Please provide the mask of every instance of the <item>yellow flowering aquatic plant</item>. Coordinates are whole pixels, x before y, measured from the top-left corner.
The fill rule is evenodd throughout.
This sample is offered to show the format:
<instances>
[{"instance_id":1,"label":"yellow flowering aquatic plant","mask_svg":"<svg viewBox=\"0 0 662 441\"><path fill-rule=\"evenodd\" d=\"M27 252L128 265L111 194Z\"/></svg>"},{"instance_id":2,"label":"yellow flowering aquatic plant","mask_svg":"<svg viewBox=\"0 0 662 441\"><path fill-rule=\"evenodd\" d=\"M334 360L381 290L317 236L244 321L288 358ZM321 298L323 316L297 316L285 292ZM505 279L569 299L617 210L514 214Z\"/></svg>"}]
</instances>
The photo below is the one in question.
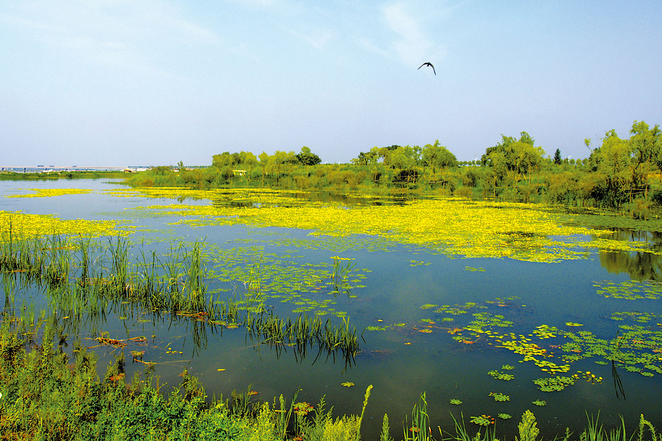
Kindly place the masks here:
<instances>
[{"instance_id":1,"label":"yellow flowering aquatic plant","mask_svg":"<svg viewBox=\"0 0 662 441\"><path fill-rule=\"evenodd\" d=\"M648 251L644 244L613 240L602 237L606 232L561 224L568 217L531 204L484 202L452 198L413 201L400 205L373 205L365 204L349 206L307 201L276 192L224 191L224 197L250 200L251 204L244 206L227 206L219 203L199 205L181 204L157 205L144 207L155 214L183 217L178 223L194 226L243 224L258 227L281 227L311 230L310 234L344 237L355 235L373 235L400 243L416 245L437 253L472 258L509 258L526 261L549 262L583 258L588 255L587 248ZM210 191L177 189L177 195L215 200L221 194L218 190ZM145 194L164 196L167 189L139 190Z\"/></svg>"},{"instance_id":2,"label":"yellow flowering aquatic plant","mask_svg":"<svg viewBox=\"0 0 662 441\"><path fill-rule=\"evenodd\" d=\"M66 195L79 194L85 194L90 193L94 190L88 189L62 188L49 189L45 189L31 188L28 190L34 193L16 194L5 195L5 197L10 198L22 198L45 197L50 197Z\"/></svg>"},{"instance_id":3,"label":"yellow flowering aquatic plant","mask_svg":"<svg viewBox=\"0 0 662 441\"><path fill-rule=\"evenodd\" d=\"M76 235L100 237L100 236L125 234L127 233L117 229L118 221L92 221L83 219L67 220L60 219L51 215L44 215L30 214L19 211L0 211L0 241L4 241L9 240L10 234L13 239L29 239L45 235Z\"/></svg>"}]
</instances>

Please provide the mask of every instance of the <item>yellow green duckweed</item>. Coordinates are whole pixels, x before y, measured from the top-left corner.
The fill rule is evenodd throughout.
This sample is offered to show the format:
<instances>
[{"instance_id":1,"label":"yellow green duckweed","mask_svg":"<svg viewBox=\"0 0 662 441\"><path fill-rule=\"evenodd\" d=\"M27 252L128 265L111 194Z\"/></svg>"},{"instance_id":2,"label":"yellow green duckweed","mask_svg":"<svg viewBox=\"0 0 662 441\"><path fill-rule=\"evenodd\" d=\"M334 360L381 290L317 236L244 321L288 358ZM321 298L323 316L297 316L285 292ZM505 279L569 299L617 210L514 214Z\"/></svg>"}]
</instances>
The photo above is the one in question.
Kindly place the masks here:
<instances>
[{"instance_id":1,"label":"yellow green duckweed","mask_svg":"<svg viewBox=\"0 0 662 441\"><path fill-rule=\"evenodd\" d=\"M614 240L602 237L610 232L586 229L582 227L561 225L568 217L527 204L480 202L452 198L414 201L401 205L358 205L348 206L306 201L275 192L261 194L245 191L224 195L234 201L250 200L251 204L243 206L228 206L218 203L202 205L179 204L157 205L143 208L159 215L183 217L176 223L195 226L243 224L258 227L281 227L311 230L310 234L343 237L355 235L372 235L400 243L416 245L435 252L472 258L509 258L526 261L547 262L584 258L588 255L586 248L596 248L602 250L630 250L647 251L645 244ZM186 196L213 200L221 195L219 191L209 192L199 190L179 191L180 198ZM167 189L140 189L128 194L148 194L164 196ZM586 240L590 234L595 238L590 241Z\"/></svg>"}]
</instances>

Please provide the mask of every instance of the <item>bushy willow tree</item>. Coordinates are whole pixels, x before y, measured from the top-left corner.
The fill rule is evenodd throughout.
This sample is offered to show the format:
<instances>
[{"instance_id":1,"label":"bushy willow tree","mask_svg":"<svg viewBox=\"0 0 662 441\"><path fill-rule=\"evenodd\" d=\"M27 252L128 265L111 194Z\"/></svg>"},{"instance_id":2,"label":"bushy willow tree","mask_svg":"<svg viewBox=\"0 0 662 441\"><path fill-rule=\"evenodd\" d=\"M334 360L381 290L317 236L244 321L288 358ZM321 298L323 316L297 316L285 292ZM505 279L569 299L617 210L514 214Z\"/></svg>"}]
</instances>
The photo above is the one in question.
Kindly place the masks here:
<instances>
[{"instance_id":1,"label":"bushy willow tree","mask_svg":"<svg viewBox=\"0 0 662 441\"><path fill-rule=\"evenodd\" d=\"M540 167L543 161L544 150L540 147L534 147L535 140L526 132L521 132L519 140L515 138L502 135L502 141L495 146L486 149L486 153L481 156L481 162L483 166L491 167L497 182L502 183L509 177L515 184L525 177L531 178L531 173L537 171Z\"/></svg>"},{"instance_id":2,"label":"bushy willow tree","mask_svg":"<svg viewBox=\"0 0 662 441\"><path fill-rule=\"evenodd\" d=\"M412 183L417 182L422 174L433 179L436 172L446 168L458 166L457 158L445 146L441 146L438 139L432 144L427 144L423 147L415 146L402 146L394 145L387 147L374 147L368 152L361 152L358 156L350 161L355 165L371 167L377 173L384 173L387 169L392 175L393 183ZM431 173L427 172L427 169L431 169Z\"/></svg>"},{"instance_id":3,"label":"bushy willow tree","mask_svg":"<svg viewBox=\"0 0 662 441\"><path fill-rule=\"evenodd\" d=\"M597 184L593 192L593 197L602 205L609 207L620 207L624 202L629 202L638 197L648 198L649 183L648 178L651 169L662 167L662 137L658 124L652 129L644 122L635 121L630 132L630 139L621 139L614 130L607 131L600 147L594 149L591 155L591 160L596 164Z\"/></svg>"},{"instance_id":4,"label":"bushy willow tree","mask_svg":"<svg viewBox=\"0 0 662 441\"><path fill-rule=\"evenodd\" d=\"M439 169L444 169L450 167L458 167L458 161L455 155L444 146L441 146L439 140L435 140L434 144L426 144L422 150L422 165L426 167L431 167L434 173Z\"/></svg>"}]
</instances>

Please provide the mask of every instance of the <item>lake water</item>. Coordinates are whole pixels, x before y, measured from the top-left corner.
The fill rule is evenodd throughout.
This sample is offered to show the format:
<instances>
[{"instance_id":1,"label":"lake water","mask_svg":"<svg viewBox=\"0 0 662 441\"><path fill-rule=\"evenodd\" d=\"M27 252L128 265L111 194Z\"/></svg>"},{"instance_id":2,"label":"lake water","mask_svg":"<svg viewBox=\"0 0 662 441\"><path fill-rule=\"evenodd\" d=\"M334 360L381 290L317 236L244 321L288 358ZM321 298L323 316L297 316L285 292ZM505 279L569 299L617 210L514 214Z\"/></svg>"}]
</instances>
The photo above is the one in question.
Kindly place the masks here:
<instances>
[{"instance_id":1,"label":"lake water","mask_svg":"<svg viewBox=\"0 0 662 441\"><path fill-rule=\"evenodd\" d=\"M134 349L145 350L144 360L156 363L155 370L163 382L175 385L184 367L200 379L208 394L228 396L233 390L244 391L249 387L259 393L253 398L269 401L281 394L316 404L323 394L336 415L360 412L366 387L374 385L362 428L365 440L377 438L384 413L388 413L394 438L402 438L402 422L425 391L432 426L452 431L453 419L463 415L468 427L470 416L487 415L495 417L498 434L512 440L524 410L533 410L544 438L562 435L566 427L576 432L586 427L586 414L598 415L607 428L617 426L621 414L630 430L635 428L641 413L659 429L662 425L660 398L662 392L662 301L657 284L644 281L659 276L659 256L650 253L590 251L585 259L546 263L484 258L454 258L410 244L400 244L369 236L338 238L311 235L309 230L238 225L193 226L175 223L179 217L150 215L144 208L157 204L210 204L204 200L178 200L140 196L118 197L106 191L125 188L116 183L90 180L81 181L31 182L0 181L0 210L53 215L61 219L120 220L137 229L130 237L134 246L165 252L174 239L189 243L203 239L210 287L218 297L241 297L245 291L245 272L259 268L266 295L265 305L281 317L297 317L302 307L340 324L344 315L362 333L361 350L349 365L340 357L318 356L313 347L304 357L288 347L283 352L247 338L245 330L214 327L167 315L153 317L147 312L109 313L104 320L84 322L81 335L92 347L101 330L113 338L148 336L149 345ZM334 294L328 278L333 256L349 257L355 266L349 276L351 289ZM4 196L29 193L33 189L73 188L92 189L91 193L35 198L8 198ZM651 298L635 300L602 296L600 289L627 291L631 280L635 289L651 291ZM578 376L562 391L544 392L532 381L537 379ZM613 350L616 337L627 336L619 350L626 355L616 364L600 353L600 346ZM102 370L119 349L95 348ZM550 376L541 360L569 366L569 371ZM624 240L657 240L655 235L621 234ZM132 362L127 352L127 378L145 365ZM564 357L585 355L594 351L593 356L575 361ZM548 339L543 324L558 329ZM587 370L603 381L587 381ZM495 394L508 395L509 401L495 401ZM615 387L614 371L622 384L622 390ZM512 420L496 418L499 413L512 415ZM43 305L37 294L31 293L34 303ZM451 405L451 399L461 400L463 404ZM545 407L532 404L544 399ZM540 363L525 358L533 354Z\"/></svg>"}]
</instances>

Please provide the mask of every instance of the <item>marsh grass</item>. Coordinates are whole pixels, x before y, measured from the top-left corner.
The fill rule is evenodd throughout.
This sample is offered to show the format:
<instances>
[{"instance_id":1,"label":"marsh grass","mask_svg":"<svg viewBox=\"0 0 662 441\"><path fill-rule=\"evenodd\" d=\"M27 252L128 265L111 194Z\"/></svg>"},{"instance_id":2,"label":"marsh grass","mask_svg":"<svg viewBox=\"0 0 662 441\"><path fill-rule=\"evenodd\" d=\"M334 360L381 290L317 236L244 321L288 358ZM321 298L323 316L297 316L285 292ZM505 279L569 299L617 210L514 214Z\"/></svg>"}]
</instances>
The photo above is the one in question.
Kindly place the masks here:
<instances>
[{"instance_id":1,"label":"marsh grass","mask_svg":"<svg viewBox=\"0 0 662 441\"><path fill-rule=\"evenodd\" d=\"M332 274L331 275L332 283L334 287L334 292L340 293L342 292L351 295L351 286L349 282L349 277L356 265L356 262L352 262L353 259L349 258L345 258L337 256L333 256Z\"/></svg>"},{"instance_id":2,"label":"marsh grass","mask_svg":"<svg viewBox=\"0 0 662 441\"><path fill-rule=\"evenodd\" d=\"M297 393L288 404L281 394L279 405L251 400L254 395L249 387L244 393L233 392L229 398L209 398L199 381L184 370L179 384L171 387L163 383L148 369L135 373L129 382L124 369L125 358L122 349L109 364L102 379L97 374L96 357L78 341L74 341L72 351L65 351L66 338L54 319L41 320L37 330L38 338L33 341L21 333L17 318L3 312L0 325L0 434L3 439L84 440L97 439L132 439L167 440L201 439L214 440L238 439L245 440L284 440L296 438L310 440L358 440L362 417L354 415L333 418L332 409L326 410L324 396L316 407L297 402ZM361 416L367 404L367 391ZM308 409L297 414L298 409Z\"/></svg>"},{"instance_id":3,"label":"marsh grass","mask_svg":"<svg viewBox=\"0 0 662 441\"><path fill-rule=\"evenodd\" d=\"M412 418L410 427L408 427L407 421L405 418L404 437L404 441L427 441L432 439L431 429L429 425L429 416L427 412L427 402L426 393L424 392L420 395L418 403L414 405L411 417Z\"/></svg>"},{"instance_id":4,"label":"marsh grass","mask_svg":"<svg viewBox=\"0 0 662 441\"><path fill-rule=\"evenodd\" d=\"M292 348L296 358L302 360L313 347L318 347L316 360L323 354L334 359L338 353L347 365L352 364L359 347L356 328L344 317L342 324L333 324L329 318L325 322L317 315L301 314L295 318L282 319L266 308L261 287L259 260L251 269L245 296L241 301L235 298L221 299L209 292L208 284L211 279L202 256L203 243L195 241L189 249L180 243L171 245L169 251L163 255L143 247L132 253L128 240L124 237L108 238L106 243L85 237L68 238L60 236L42 237L29 240L14 240L10 229L8 241L0 244L0 268L6 300L5 308L14 304L14 297L18 286L44 290L52 309L71 319L72 326L90 318L103 320L111 310L126 318L134 313L128 305L154 315L165 314L191 320L195 326L194 339L197 349L203 344L206 327L216 328L244 326L249 337L258 343L273 347L280 352Z\"/></svg>"}]
</instances>

